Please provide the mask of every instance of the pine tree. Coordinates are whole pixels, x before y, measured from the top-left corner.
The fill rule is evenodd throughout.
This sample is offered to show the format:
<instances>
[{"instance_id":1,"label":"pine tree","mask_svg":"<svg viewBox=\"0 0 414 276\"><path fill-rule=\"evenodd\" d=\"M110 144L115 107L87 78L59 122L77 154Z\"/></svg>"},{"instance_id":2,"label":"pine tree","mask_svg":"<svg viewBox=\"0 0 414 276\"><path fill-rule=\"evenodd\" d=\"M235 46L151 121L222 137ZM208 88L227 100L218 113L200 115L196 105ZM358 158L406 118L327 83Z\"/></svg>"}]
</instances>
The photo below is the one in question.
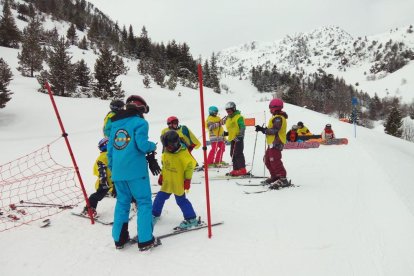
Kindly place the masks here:
<instances>
[{"instance_id":1,"label":"pine tree","mask_svg":"<svg viewBox=\"0 0 414 276\"><path fill-rule=\"evenodd\" d=\"M213 51L212 56L210 62L210 78L211 86L209 87L213 88L213 91L217 93L221 93L220 84L218 75L217 60L216 56L215 55Z\"/></svg>"},{"instance_id":2,"label":"pine tree","mask_svg":"<svg viewBox=\"0 0 414 276\"><path fill-rule=\"evenodd\" d=\"M151 83L149 75L145 74L143 81L143 85L144 84L146 88L150 88L150 83Z\"/></svg>"},{"instance_id":3,"label":"pine tree","mask_svg":"<svg viewBox=\"0 0 414 276\"><path fill-rule=\"evenodd\" d=\"M10 101L12 92L7 88L13 76L9 66L8 65L1 57L0 59L0 108L4 108L5 107L7 102Z\"/></svg>"},{"instance_id":4,"label":"pine tree","mask_svg":"<svg viewBox=\"0 0 414 276\"><path fill-rule=\"evenodd\" d=\"M82 49L83 50L88 50L88 45L85 35L80 42L78 44L78 48Z\"/></svg>"},{"instance_id":5,"label":"pine tree","mask_svg":"<svg viewBox=\"0 0 414 276\"><path fill-rule=\"evenodd\" d=\"M120 98L124 98L124 92L121 88L122 84L117 84L116 78L125 71L125 67L120 68L120 60L113 56L112 51L106 44L100 50L100 56L96 61L94 69L95 71L95 77L96 81L93 85L94 92L94 96L98 97L105 100L110 99Z\"/></svg>"},{"instance_id":6,"label":"pine tree","mask_svg":"<svg viewBox=\"0 0 414 276\"><path fill-rule=\"evenodd\" d=\"M80 60L80 61L75 64L75 77L78 85L82 87L89 87L90 83L90 70L87 65L83 59Z\"/></svg>"},{"instance_id":7,"label":"pine tree","mask_svg":"<svg viewBox=\"0 0 414 276\"><path fill-rule=\"evenodd\" d=\"M384 125L385 129L384 131L388 134L397 137L401 137L402 133L402 128L401 130L402 122L402 116L400 110L399 110L397 105L394 105L391 109L387 119Z\"/></svg>"},{"instance_id":8,"label":"pine tree","mask_svg":"<svg viewBox=\"0 0 414 276\"><path fill-rule=\"evenodd\" d=\"M0 46L8 47L13 48L17 48L19 47L18 43L19 43L21 39L21 35L19 29L18 29L13 16L10 9L9 2L8 0L5 0L3 8L3 15L1 19L0 20Z\"/></svg>"},{"instance_id":9,"label":"pine tree","mask_svg":"<svg viewBox=\"0 0 414 276\"><path fill-rule=\"evenodd\" d=\"M75 91L76 87L76 81L74 71L74 66L71 62L72 57L68 55L67 50L69 46L67 44L63 35L53 47L50 52L47 62L51 71L47 72L49 80L52 90L56 95L68 97ZM40 84L43 86L43 83Z\"/></svg>"},{"instance_id":10,"label":"pine tree","mask_svg":"<svg viewBox=\"0 0 414 276\"><path fill-rule=\"evenodd\" d=\"M139 57L149 57L151 53L151 43L149 38L148 37L148 33L145 27L146 26L143 26L140 37L138 38L137 49L137 50Z\"/></svg>"},{"instance_id":11,"label":"pine tree","mask_svg":"<svg viewBox=\"0 0 414 276\"><path fill-rule=\"evenodd\" d=\"M66 36L69 41L71 45L76 45L77 41L77 37L78 38L76 33L76 29L74 24L71 24L71 25L67 31L67 35Z\"/></svg>"},{"instance_id":12,"label":"pine tree","mask_svg":"<svg viewBox=\"0 0 414 276\"><path fill-rule=\"evenodd\" d=\"M137 57L136 52L137 54L137 42L135 38L132 25L130 25L129 30L127 41L127 49L126 47L128 54L132 57Z\"/></svg>"},{"instance_id":13,"label":"pine tree","mask_svg":"<svg viewBox=\"0 0 414 276\"><path fill-rule=\"evenodd\" d=\"M22 49L21 53L18 53L19 65L18 69L22 74L24 76L28 76L33 77L35 71L39 71L43 69L42 62L43 64L44 56L42 49L40 45L40 40L43 34L43 30L41 24L37 19L33 18L29 24L23 31L24 36L23 37Z\"/></svg>"}]
</instances>

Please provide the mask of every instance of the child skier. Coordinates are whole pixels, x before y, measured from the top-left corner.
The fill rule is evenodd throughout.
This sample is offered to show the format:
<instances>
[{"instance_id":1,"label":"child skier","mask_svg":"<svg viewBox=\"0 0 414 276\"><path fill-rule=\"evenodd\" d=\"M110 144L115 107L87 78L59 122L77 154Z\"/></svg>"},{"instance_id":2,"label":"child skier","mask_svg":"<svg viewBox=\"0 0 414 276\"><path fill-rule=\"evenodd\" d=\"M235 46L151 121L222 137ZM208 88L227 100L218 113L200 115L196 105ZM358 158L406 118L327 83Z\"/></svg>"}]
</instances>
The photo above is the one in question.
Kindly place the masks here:
<instances>
[{"instance_id":1,"label":"child skier","mask_svg":"<svg viewBox=\"0 0 414 276\"><path fill-rule=\"evenodd\" d=\"M288 115L283 111L282 111L284 103L281 99L276 98L270 101L269 106L270 111L273 116L270 119L267 127L262 127L256 124L256 132L261 132L265 134L268 147L265 154L265 164L270 173L270 178L263 181L263 184L270 184L270 189L277 189L281 187L286 187L290 185L289 181L286 178L286 172L282 160L281 161L282 155L281 153L286 142L286 133L287 119Z\"/></svg>"},{"instance_id":2,"label":"child skier","mask_svg":"<svg viewBox=\"0 0 414 276\"><path fill-rule=\"evenodd\" d=\"M162 171L158 180L158 184L161 185L161 189L157 194L154 200L152 212L154 225L160 218L165 201L173 194L174 194L177 203L183 213L184 219L177 228L180 229L187 229L198 225L196 214L190 202L186 197L185 191L189 190L192 176L196 162L192 157L183 143L181 143L179 135L176 131L170 130L165 133L161 139L164 147L164 151L162 155Z\"/></svg>"},{"instance_id":3,"label":"child skier","mask_svg":"<svg viewBox=\"0 0 414 276\"><path fill-rule=\"evenodd\" d=\"M221 117L217 116L218 112L218 108L215 106L211 106L209 109L209 115L206 121L206 127L209 132L209 137L211 144L211 148L207 158L208 165L213 164L217 166L220 166L222 162L222 158L225 150L225 145L224 130L221 124Z\"/></svg>"},{"instance_id":4,"label":"child skier","mask_svg":"<svg viewBox=\"0 0 414 276\"><path fill-rule=\"evenodd\" d=\"M225 121L225 125L228 132L224 132L225 136L229 135L228 136L228 140L231 142L230 155L232 157L233 169L229 174L231 176L241 176L247 174L245 162L244 152L244 136L246 125L245 127L244 118L236 108L235 102L228 102L225 106L226 111L228 115L223 121Z\"/></svg>"},{"instance_id":5,"label":"child skier","mask_svg":"<svg viewBox=\"0 0 414 276\"><path fill-rule=\"evenodd\" d=\"M111 179L111 172L108 167L107 148L108 140L109 139L105 137L99 141L98 145L99 151L100 149L100 154L96 160L93 169L94 175L98 177L95 184L96 192L90 195L89 200L90 205L94 217L98 217L96 210L99 201L101 201L108 193L114 196L116 195L115 190L113 183ZM86 206L81 214L88 216L88 210Z\"/></svg>"},{"instance_id":6,"label":"child skier","mask_svg":"<svg viewBox=\"0 0 414 276\"><path fill-rule=\"evenodd\" d=\"M167 123L168 127L162 130L161 135L161 136L165 134L168 130L173 130L177 132L181 140L185 145L189 152L191 152L194 148L197 149L201 146L200 142L186 125L179 125L179 121L177 117L173 116L169 116L171 117L167 118Z\"/></svg>"},{"instance_id":7,"label":"child skier","mask_svg":"<svg viewBox=\"0 0 414 276\"><path fill-rule=\"evenodd\" d=\"M110 104L110 107L111 111L105 116L104 120L104 124L103 129L104 137L109 137L111 128L111 119L118 111L123 109L124 107L124 102L121 100L112 100Z\"/></svg>"}]
</instances>

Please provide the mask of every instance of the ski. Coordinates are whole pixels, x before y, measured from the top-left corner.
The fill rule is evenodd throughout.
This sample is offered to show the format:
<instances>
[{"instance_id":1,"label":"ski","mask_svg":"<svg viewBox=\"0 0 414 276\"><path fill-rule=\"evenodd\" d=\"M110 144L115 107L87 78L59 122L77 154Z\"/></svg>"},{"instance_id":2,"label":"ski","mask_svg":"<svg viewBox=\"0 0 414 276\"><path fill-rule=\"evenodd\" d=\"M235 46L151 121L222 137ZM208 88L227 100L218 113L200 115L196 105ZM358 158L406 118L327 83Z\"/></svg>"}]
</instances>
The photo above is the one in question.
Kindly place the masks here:
<instances>
[{"instance_id":1,"label":"ski","mask_svg":"<svg viewBox=\"0 0 414 276\"><path fill-rule=\"evenodd\" d=\"M188 232L190 232L202 229L208 227L208 224L204 222L202 222L202 224L192 228L184 230L183 229L177 230L173 230L172 232L157 236L157 238L161 239L177 235ZM213 223L211 224L212 228L214 226L222 225L224 222L222 221L221 222ZM130 243L137 243L137 236L134 237L130 239Z\"/></svg>"},{"instance_id":2,"label":"ski","mask_svg":"<svg viewBox=\"0 0 414 276\"><path fill-rule=\"evenodd\" d=\"M249 191L243 191L245 195L246 194L258 194L267 192L275 190L282 190L287 188L291 188L300 187L299 185L290 184L289 186L284 187L280 187L276 189L274 189L266 188L265 190ZM256 185L258 186L262 185L261 183L260 185Z\"/></svg>"},{"instance_id":3,"label":"ski","mask_svg":"<svg viewBox=\"0 0 414 276\"><path fill-rule=\"evenodd\" d=\"M41 221L39 226L42 228L44 228L48 227L51 223L50 219L46 219L42 221Z\"/></svg>"},{"instance_id":4,"label":"ski","mask_svg":"<svg viewBox=\"0 0 414 276\"><path fill-rule=\"evenodd\" d=\"M224 175L209 177L210 180L223 180L240 179L257 179L268 178L265 176L256 176L249 174L245 175L237 176Z\"/></svg>"},{"instance_id":5,"label":"ski","mask_svg":"<svg viewBox=\"0 0 414 276\"><path fill-rule=\"evenodd\" d=\"M100 217L96 217L95 219L94 217L94 221L101 224L106 225L112 225L113 223L113 221L104 221L100 219L98 218ZM81 217L86 219L90 219L90 217L86 215L84 215L81 213L71 212L71 214L76 216Z\"/></svg>"},{"instance_id":6,"label":"ski","mask_svg":"<svg viewBox=\"0 0 414 276\"><path fill-rule=\"evenodd\" d=\"M237 185L242 186L265 186L269 184L254 183L244 183L236 182Z\"/></svg>"}]
</instances>

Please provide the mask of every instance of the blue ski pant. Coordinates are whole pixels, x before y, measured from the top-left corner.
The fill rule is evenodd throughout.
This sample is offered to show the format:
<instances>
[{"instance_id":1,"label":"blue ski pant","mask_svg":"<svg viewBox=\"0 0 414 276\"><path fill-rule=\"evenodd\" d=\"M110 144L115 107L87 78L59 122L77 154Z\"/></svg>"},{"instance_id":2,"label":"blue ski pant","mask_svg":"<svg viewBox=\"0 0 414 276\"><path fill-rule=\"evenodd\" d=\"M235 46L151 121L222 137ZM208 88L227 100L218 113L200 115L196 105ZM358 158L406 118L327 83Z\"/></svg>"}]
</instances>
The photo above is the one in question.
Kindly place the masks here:
<instances>
[{"instance_id":1,"label":"blue ski pant","mask_svg":"<svg viewBox=\"0 0 414 276\"><path fill-rule=\"evenodd\" d=\"M186 197L185 193L181 196L175 195L176 202L177 204L180 208L183 214L185 220L190 219L196 218L196 215L191 203ZM170 193L166 193L161 191L159 191L156 196L154 200L152 212L152 215L158 217L161 215L165 202L171 195Z\"/></svg>"},{"instance_id":2,"label":"blue ski pant","mask_svg":"<svg viewBox=\"0 0 414 276\"><path fill-rule=\"evenodd\" d=\"M117 197L115 209L114 220L112 231L112 237L117 243L119 240L123 224L129 222L129 215L132 197L136 200L138 209L137 214L137 230L139 243L144 243L153 240L152 209L152 205L150 184L148 178L143 179L137 179L126 181L116 181L115 186L117 193Z\"/></svg>"}]
</instances>

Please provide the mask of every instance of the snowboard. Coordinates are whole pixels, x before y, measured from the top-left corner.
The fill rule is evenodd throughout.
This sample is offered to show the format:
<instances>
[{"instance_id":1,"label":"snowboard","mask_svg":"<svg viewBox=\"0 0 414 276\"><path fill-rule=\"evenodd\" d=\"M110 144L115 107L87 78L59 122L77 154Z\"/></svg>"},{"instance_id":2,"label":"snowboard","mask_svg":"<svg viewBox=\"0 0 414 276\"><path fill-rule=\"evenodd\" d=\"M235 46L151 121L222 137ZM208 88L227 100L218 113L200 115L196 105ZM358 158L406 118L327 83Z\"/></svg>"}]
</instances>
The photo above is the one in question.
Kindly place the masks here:
<instances>
[{"instance_id":1,"label":"snowboard","mask_svg":"<svg viewBox=\"0 0 414 276\"><path fill-rule=\"evenodd\" d=\"M346 138L336 138L332 139L325 140L320 144L327 145L347 145L348 143L348 139Z\"/></svg>"},{"instance_id":2,"label":"snowboard","mask_svg":"<svg viewBox=\"0 0 414 276\"><path fill-rule=\"evenodd\" d=\"M284 149L303 149L314 148L318 148L320 144L316 142L288 142L284 145Z\"/></svg>"},{"instance_id":3,"label":"snowboard","mask_svg":"<svg viewBox=\"0 0 414 276\"><path fill-rule=\"evenodd\" d=\"M307 141L305 140L314 139L320 139L321 137L321 135L300 135L302 136L298 136L297 139L298 140Z\"/></svg>"}]
</instances>

